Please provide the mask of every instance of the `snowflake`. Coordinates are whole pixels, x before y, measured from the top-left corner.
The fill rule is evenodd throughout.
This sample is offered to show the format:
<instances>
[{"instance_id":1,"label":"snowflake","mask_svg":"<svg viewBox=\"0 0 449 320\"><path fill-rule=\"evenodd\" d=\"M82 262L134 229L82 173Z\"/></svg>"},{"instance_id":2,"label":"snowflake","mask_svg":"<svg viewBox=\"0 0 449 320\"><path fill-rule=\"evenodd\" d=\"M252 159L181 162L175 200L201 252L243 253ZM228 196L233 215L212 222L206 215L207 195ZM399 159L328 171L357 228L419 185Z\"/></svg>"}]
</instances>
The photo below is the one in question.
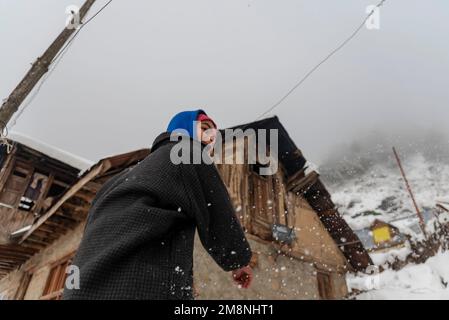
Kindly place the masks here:
<instances>
[{"instance_id":1,"label":"snowflake","mask_svg":"<svg viewBox=\"0 0 449 320\"><path fill-rule=\"evenodd\" d=\"M182 272L182 268L181 270L180 266L176 266L175 269L176 272Z\"/></svg>"}]
</instances>

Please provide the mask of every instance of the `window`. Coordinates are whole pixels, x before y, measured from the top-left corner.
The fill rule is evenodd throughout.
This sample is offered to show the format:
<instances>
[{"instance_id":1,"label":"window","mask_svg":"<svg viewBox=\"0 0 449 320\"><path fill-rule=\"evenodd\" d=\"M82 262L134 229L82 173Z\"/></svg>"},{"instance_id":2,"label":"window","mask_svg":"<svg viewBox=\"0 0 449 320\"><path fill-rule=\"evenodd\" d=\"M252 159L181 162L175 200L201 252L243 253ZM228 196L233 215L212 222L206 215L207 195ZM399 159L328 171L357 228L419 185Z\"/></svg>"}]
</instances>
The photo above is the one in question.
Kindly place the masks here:
<instances>
[{"instance_id":1,"label":"window","mask_svg":"<svg viewBox=\"0 0 449 320\"><path fill-rule=\"evenodd\" d=\"M60 300L64 289L66 276L67 276L66 272L66 268L72 263L73 255L75 254L71 254L71 255L56 262L51 268L43 294L41 298L43 300Z\"/></svg>"},{"instance_id":2,"label":"window","mask_svg":"<svg viewBox=\"0 0 449 320\"><path fill-rule=\"evenodd\" d=\"M50 187L48 192L47 197L57 198L61 196L68 188L68 185L64 183L57 180L54 180Z\"/></svg>"},{"instance_id":3,"label":"window","mask_svg":"<svg viewBox=\"0 0 449 320\"><path fill-rule=\"evenodd\" d=\"M50 175L47 188L49 190L45 190L41 198L35 206L34 211L35 216L39 216L46 212L56 201L56 200L60 198L68 188L68 185L64 183L54 179L52 175Z\"/></svg>"},{"instance_id":4,"label":"window","mask_svg":"<svg viewBox=\"0 0 449 320\"><path fill-rule=\"evenodd\" d=\"M14 175L20 178L26 179L27 177L27 173L20 170L15 170L13 171L13 175Z\"/></svg>"},{"instance_id":5,"label":"window","mask_svg":"<svg viewBox=\"0 0 449 320\"><path fill-rule=\"evenodd\" d=\"M332 290L332 286L330 274L325 272L319 271L317 273L317 279L318 289L319 295L321 299L332 299L333 297Z\"/></svg>"},{"instance_id":6,"label":"window","mask_svg":"<svg viewBox=\"0 0 449 320\"><path fill-rule=\"evenodd\" d=\"M44 190L48 180L48 176L37 172L35 172L32 177L28 186L24 194L21 198L19 205L19 209L26 211L31 211L35 204L37 202Z\"/></svg>"}]
</instances>

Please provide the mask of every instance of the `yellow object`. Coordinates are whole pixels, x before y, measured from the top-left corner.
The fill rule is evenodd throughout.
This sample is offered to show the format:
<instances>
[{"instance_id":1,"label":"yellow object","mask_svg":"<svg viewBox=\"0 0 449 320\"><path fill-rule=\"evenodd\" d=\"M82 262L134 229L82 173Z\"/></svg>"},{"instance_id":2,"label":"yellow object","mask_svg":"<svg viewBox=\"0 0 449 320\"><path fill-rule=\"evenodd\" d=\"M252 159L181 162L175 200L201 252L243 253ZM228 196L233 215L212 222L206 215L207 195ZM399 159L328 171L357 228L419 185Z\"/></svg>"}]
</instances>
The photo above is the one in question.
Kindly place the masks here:
<instances>
[{"instance_id":1,"label":"yellow object","mask_svg":"<svg viewBox=\"0 0 449 320\"><path fill-rule=\"evenodd\" d=\"M374 241L377 243L387 242L391 240L391 236L390 231L388 226L384 226L384 227L377 228L372 231L373 233Z\"/></svg>"}]
</instances>

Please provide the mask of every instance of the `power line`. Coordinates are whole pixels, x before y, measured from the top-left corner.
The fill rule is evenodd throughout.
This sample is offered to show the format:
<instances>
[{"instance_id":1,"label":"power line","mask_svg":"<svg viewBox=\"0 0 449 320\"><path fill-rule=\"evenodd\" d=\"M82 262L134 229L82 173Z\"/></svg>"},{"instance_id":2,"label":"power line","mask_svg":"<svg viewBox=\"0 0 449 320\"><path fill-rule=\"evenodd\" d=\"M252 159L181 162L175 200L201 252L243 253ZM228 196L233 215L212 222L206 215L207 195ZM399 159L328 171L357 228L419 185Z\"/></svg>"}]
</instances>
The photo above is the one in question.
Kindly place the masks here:
<instances>
[{"instance_id":1,"label":"power line","mask_svg":"<svg viewBox=\"0 0 449 320\"><path fill-rule=\"evenodd\" d=\"M64 56L72 44L75 38L82 29L100 13L113 1L109 0L106 4L101 7L95 14L83 23L81 23L79 27L75 33L71 37L64 46L53 59L50 64L49 68L51 68L44 76L41 80L39 86L35 90L33 94L17 114L8 129L10 129L16 124L17 120L23 113L27 108L33 101L40 91L43 85L53 72Z\"/></svg>"},{"instance_id":2,"label":"power line","mask_svg":"<svg viewBox=\"0 0 449 320\"><path fill-rule=\"evenodd\" d=\"M83 23L81 23L78 29L74 34L72 37L61 50L54 58L52 61L52 62L56 60L64 51L67 47L69 47L71 43L80 31L91 21L108 6L112 1L113 0L109 0L106 4L101 7L94 15Z\"/></svg>"},{"instance_id":3,"label":"power line","mask_svg":"<svg viewBox=\"0 0 449 320\"><path fill-rule=\"evenodd\" d=\"M257 117L256 121L260 119L264 116L272 111L282 103L288 97L301 85L323 64L328 60L336 53L341 49L355 37L363 27L369 18L374 14L375 10L383 5L386 0L381 0L366 17L363 21L348 38L347 38L338 46L333 50L323 59L308 72L306 74L301 80L297 83L283 96L273 105L258 117Z\"/></svg>"}]
</instances>

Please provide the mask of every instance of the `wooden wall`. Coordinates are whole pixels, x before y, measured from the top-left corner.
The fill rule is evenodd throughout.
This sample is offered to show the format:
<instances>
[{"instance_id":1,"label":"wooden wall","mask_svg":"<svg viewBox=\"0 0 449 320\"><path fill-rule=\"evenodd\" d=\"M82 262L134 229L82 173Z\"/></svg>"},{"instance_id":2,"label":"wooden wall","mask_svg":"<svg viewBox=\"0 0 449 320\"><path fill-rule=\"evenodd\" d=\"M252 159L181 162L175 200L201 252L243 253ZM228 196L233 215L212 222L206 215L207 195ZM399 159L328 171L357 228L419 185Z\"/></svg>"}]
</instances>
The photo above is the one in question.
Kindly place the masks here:
<instances>
[{"instance_id":1,"label":"wooden wall","mask_svg":"<svg viewBox=\"0 0 449 320\"><path fill-rule=\"evenodd\" d=\"M51 188L57 186L61 193L72 183L77 179L77 170L28 148L16 146L11 153L7 155L0 170L0 244L6 244L10 242L9 235L13 232L18 230L33 223L38 215L42 213L52 202L56 196L49 197ZM42 186L40 190L38 198L34 202L32 209L28 211L24 209L21 200L25 194L30 184L36 176L43 177Z\"/></svg>"},{"instance_id":2,"label":"wooden wall","mask_svg":"<svg viewBox=\"0 0 449 320\"><path fill-rule=\"evenodd\" d=\"M296 240L291 246L285 246L281 249L295 257L308 261L316 261L320 268L335 272L345 273L347 268L347 261L328 231L322 223L317 214L302 196L286 190L286 180L281 165L275 175L269 176L261 176L252 170L251 165L245 164L219 164L218 168L227 187L242 225L247 232L264 240L272 241L272 227L273 223L286 225L295 230ZM234 161L239 155L235 145L228 144L226 148L233 148ZM230 155L229 150L226 154Z\"/></svg>"}]
</instances>

